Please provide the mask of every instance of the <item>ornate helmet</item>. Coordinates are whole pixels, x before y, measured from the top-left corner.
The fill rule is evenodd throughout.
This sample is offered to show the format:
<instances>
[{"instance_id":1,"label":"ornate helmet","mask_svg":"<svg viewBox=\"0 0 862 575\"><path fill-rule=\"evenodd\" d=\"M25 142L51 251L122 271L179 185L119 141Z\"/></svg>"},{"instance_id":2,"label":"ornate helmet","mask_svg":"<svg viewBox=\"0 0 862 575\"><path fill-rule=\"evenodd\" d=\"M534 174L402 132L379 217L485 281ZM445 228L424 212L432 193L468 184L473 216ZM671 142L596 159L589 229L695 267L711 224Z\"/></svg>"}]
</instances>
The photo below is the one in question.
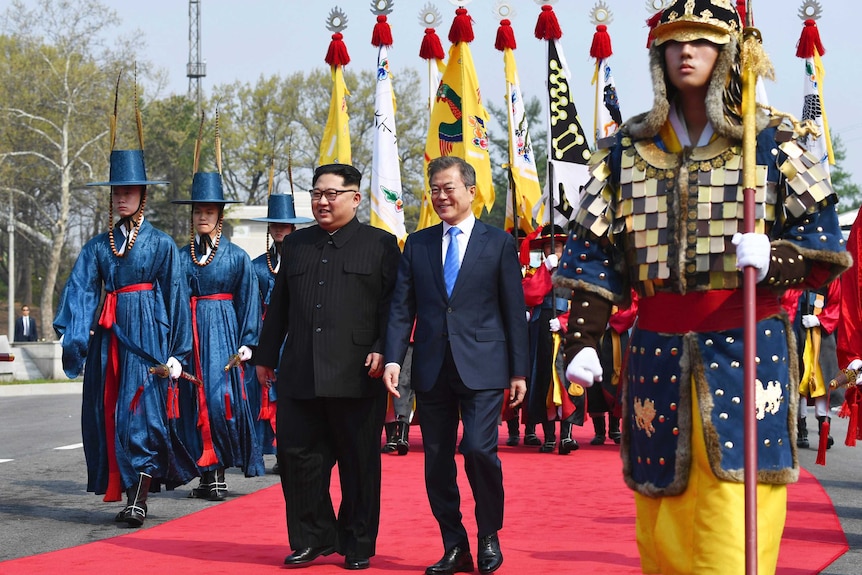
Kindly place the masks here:
<instances>
[{"instance_id":1,"label":"ornate helmet","mask_svg":"<svg viewBox=\"0 0 862 575\"><path fill-rule=\"evenodd\" d=\"M655 136L667 120L675 89L669 82L666 75L664 56L665 43L671 41L688 42L701 39L712 42L719 47L719 54L714 67L706 98L706 112L711 125L718 135L740 141L742 137L741 108L741 78L739 54L742 25L735 3L730 0L675 0L650 22L656 22L649 36L654 39L650 46L650 67L654 92L653 108L648 112L633 117L624 124L625 131L634 139L643 139ZM769 119L762 110L757 110L757 132L766 127Z\"/></svg>"},{"instance_id":2,"label":"ornate helmet","mask_svg":"<svg viewBox=\"0 0 862 575\"><path fill-rule=\"evenodd\" d=\"M656 45L660 45L667 41L672 40L683 42L702 39L721 45L729 43L732 37L738 36L742 27L739 14L734 2L730 0L676 0L663 11L652 33Z\"/></svg>"}]
</instances>

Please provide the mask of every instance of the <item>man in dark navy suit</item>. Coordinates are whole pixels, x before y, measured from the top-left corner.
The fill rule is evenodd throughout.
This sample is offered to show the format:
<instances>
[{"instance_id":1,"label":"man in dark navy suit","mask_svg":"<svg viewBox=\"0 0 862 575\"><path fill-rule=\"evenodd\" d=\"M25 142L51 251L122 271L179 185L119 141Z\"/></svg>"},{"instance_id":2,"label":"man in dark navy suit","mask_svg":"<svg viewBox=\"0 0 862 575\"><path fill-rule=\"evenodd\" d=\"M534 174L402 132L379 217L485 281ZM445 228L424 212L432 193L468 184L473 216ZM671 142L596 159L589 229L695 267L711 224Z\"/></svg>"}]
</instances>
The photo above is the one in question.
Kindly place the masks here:
<instances>
[{"instance_id":1,"label":"man in dark navy suit","mask_svg":"<svg viewBox=\"0 0 862 575\"><path fill-rule=\"evenodd\" d=\"M463 423L463 435L459 449L465 459L465 469L474 494L478 532L477 561L480 573L492 573L503 563L497 533L502 528L504 500L501 463L497 454L498 426L505 390L509 388L512 407L521 403L526 393L525 377L528 372L528 340L519 260L513 237L476 219L471 211L476 189L475 170L463 159L450 156L431 160L428 171L433 207L443 223L409 235L400 264L391 308L384 355L387 362L383 380L389 392L398 397L398 380L415 318L412 383L416 396L425 453L425 481L431 509L440 526L445 552L441 560L427 568L426 574L433 575L473 571L473 561L467 534L462 523L455 456L459 418Z\"/></svg>"},{"instance_id":2,"label":"man in dark navy suit","mask_svg":"<svg viewBox=\"0 0 862 575\"><path fill-rule=\"evenodd\" d=\"M14 334L14 342L34 342L38 340L36 323L30 315L30 311L29 306L23 305L21 309L22 316L16 319Z\"/></svg>"}]
</instances>

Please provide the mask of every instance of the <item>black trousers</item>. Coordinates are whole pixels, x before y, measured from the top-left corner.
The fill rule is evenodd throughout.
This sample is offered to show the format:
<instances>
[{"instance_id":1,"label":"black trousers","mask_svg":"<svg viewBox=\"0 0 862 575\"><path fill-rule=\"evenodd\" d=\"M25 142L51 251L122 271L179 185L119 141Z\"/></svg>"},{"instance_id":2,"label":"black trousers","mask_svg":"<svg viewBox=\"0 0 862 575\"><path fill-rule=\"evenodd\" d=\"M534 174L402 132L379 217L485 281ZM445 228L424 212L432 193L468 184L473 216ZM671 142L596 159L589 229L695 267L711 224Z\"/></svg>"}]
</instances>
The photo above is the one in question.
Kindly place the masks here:
<instances>
[{"instance_id":1,"label":"black trousers","mask_svg":"<svg viewBox=\"0 0 862 575\"><path fill-rule=\"evenodd\" d=\"M381 469L380 440L386 405L385 392L372 398L317 398L303 401L279 396L277 422L277 450L286 509L289 544L293 550L334 544L339 554L370 557L375 554L380 512ZM330 494L331 471L337 462L342 492L342 501L336 517Z\"/></svg>"},{"instance_id":2,"label":"black trousers","mask_svg":"<svg viewBox=\"0 0 862 575\"><path fill-rule=\"evenodd\" d=\"M504 396L503 389L477 390L468 389L461 379L449 348L440 374L433 388L426 392L416 392L425 456L425 475L426 489L432 512L440 527L445 551L457 545L469 550L469 540L462 522L455 456L459 418L463 425L462 439L458 449L464 458L466 474L474 496L479 538L502 529L504 498L501 462L497 454L498 422Z\"/></svg>"}]
</instances>

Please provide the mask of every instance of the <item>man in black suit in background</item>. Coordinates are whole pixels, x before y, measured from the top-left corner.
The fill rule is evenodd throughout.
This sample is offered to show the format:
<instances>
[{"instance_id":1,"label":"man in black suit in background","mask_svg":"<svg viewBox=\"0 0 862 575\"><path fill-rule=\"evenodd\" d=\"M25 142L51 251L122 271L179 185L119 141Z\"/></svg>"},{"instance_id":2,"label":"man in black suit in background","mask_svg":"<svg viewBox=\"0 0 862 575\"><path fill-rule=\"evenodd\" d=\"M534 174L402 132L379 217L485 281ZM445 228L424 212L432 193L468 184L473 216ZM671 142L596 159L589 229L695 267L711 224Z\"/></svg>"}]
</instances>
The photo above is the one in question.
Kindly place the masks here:
<instances>
[{"instance_id":1,"label":"man in black suit in background","mask_svg":"<svg viewBox=\"0 0 862 575\"><path fill-rule=\"evenodd\" d=\"M416 395L425 452L425 481L431 509L440 526L445 552L441 560L426 569L428 575L473 571L473 561L465 528L462 523L455 456L459 415L464 428L460 448L475 500L478 529L477 563L481 574L493 572L503 563L497 533L502 527L504 500L501 463L497 454L498 426L505 390L509 388L512 407L522 403L526 392L525 377L528 372L528 337L519 259L513 236L477 220L471 212L476 180L474 168L461 158L450 156L433 159L428 166L432 203L443 223L412 233L406 241L393 297L384 355L387 359L383 381L390 393L398 396L398 381L415 317L416 321L411 382Z\"/></svg>"},{"instance_id":2,"label":"man in black suit in background","mask_svg":"<svg viewBox=\"0 0 862 575\"><path fill-rule=\"evenodd\" d=\"M260 383L272 382L282 343L287 337L281 357L277 383L277 452L286 507L289 542L293 551L283 563L297 567L334 552L344 555L346 569L366 569L375 550L379 522L381 473L380 440L386 405L386 393L378 378L383 374L383 348L388 311L400 254L395 236L359 222L355 214L360 201L360 172L348 164L329 164L316 168L311 192L312 210L318 225L296 231L283 240L282 260L254 358ZM337 462L342 490L342 502L337 518L329 495L331 470Z\"/></svg>"},{"instance_id":3,"label":"man in black suit in background","mask_svg":"<svg viewBox=\"0 0 862 575\"><path fill-rule=\"evenodd\" d=\"M22 316L16 319L14 334L14 342L34 342L38 340L37 329L34 319L30 317L30 310L28 305L23 305L21 309Z\"/></svg>"}]
</instances>

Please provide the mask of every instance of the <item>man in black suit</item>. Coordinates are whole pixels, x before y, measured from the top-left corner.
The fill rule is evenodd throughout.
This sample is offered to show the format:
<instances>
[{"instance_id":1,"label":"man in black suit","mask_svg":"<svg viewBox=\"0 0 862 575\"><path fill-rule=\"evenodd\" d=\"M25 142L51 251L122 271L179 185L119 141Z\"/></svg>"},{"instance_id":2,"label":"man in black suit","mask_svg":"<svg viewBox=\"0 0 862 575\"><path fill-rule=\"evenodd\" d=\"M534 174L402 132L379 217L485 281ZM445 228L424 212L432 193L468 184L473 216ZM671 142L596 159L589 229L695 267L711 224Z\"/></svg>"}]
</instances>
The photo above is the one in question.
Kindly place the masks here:
<instances>
[{"instance_id":1,"label":"man in black suit","mask_svg":"<svg viewBox=\"0 0 862 575\"><path fill-rule=\"evenodd\" d=\"M443 223L411 234L405 245L392 302L385 351L387 361L383 381L390 393L398 397L398 381L415 317L416 321L411 382L416 395L425 452L425 481L431 509L440 526L445 552L441 560L426 569L426 574L433 575L473 571L473 561L465 528L462 523L455 456L459 415L464 427L459 449L464 456L465 468L475 498L479 540L477 560L480 573L493 573L502 563L497 531L502 528L504 500L501 463L497 455L498 425L505 389L509 388L512 407L522 403L526 390L525 377L528 372L528 340L520 267L514 239L503 231L486 225L474 217L471 207L476 190L474 168L460 158L450 156L431 160L428 170L433 206Z\"/></svg>"},{"instance_id":2,"label":"man in black suit","mask_svg":"<svg viewBox=\"0 0 862 575\"><path fill-rule=\"evenodd\" d=\"M277 383L277 452L286 507L289 542L293 551L283 562L290 566L305 565L319 556L337 552L345 556L346 569L365 569L374 554L379 523L381 474L380 439L386 409L386 394L378 379L383 372L383 348L387 317L400 254L395 236L359 222L355 214L360 201L360 172L348 164L331 164L318 167L313 176L312 207L317 225L296 231L284 239L281 262L255 356L259 381L266 385L276 380L273 368L279 364ZM337 462L342 490L342 502L337 518L329 495L331 470Z\"/></svg>"},{"instance_id":3,"label":"man in black suit","mask_svg":"<svg viewBox=\"0 0 862 575\"><path fill-rule=\"evenodd\" d=\"M22 316L17 319L15 323L14 338L14 342L34 342L38 340L36 322L30 316L30 311L29 306L23 305L21 309Z\"/></svg>"}]
</instances>

